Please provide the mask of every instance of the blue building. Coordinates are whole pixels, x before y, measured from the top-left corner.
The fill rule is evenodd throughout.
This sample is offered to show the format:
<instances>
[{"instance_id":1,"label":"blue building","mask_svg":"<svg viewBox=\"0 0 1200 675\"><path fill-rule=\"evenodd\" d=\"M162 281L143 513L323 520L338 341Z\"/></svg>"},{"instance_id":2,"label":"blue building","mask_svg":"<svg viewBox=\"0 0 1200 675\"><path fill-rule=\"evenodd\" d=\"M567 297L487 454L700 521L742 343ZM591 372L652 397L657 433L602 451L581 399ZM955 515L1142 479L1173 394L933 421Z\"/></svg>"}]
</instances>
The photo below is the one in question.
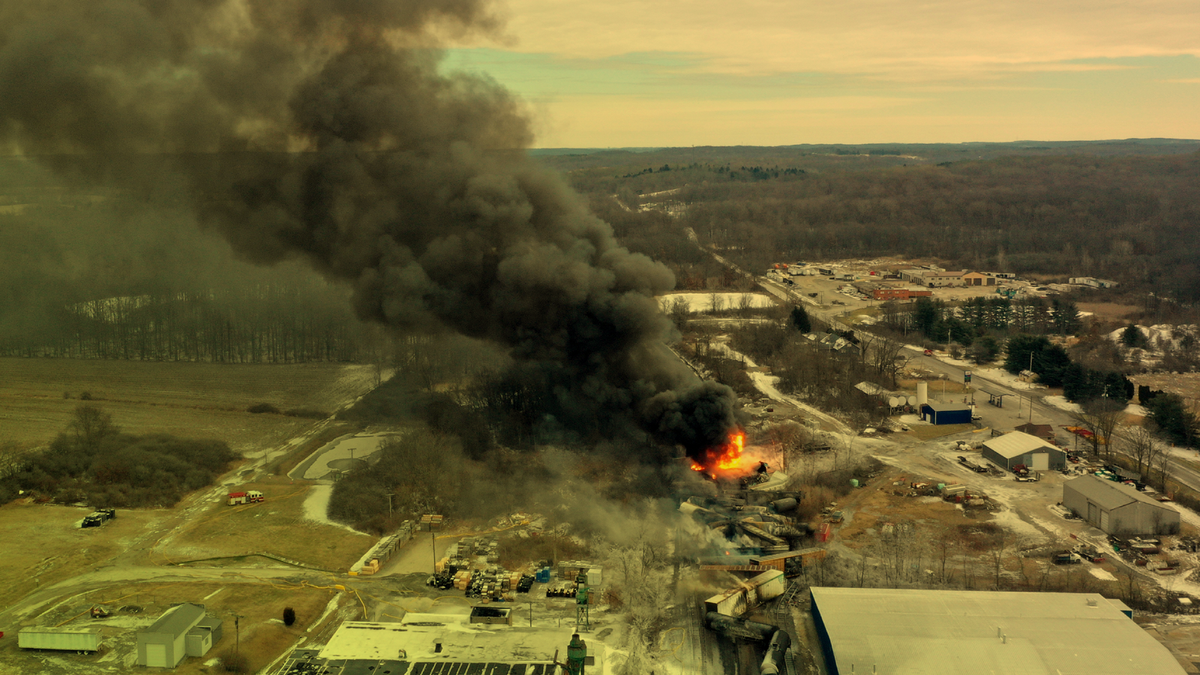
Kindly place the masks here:
<instances>
[{"instance_id":1,"label":"blue building","mask_svg":"<svg viewBox=\"0 0 1200 675\"><path fill-rule=\"evenodd\" d=\"M935 425L960 424L969 424L971 420L971 409L968 405L952 403L930 402L921 405L921 418Z\"/></svg>"}]
</instances>

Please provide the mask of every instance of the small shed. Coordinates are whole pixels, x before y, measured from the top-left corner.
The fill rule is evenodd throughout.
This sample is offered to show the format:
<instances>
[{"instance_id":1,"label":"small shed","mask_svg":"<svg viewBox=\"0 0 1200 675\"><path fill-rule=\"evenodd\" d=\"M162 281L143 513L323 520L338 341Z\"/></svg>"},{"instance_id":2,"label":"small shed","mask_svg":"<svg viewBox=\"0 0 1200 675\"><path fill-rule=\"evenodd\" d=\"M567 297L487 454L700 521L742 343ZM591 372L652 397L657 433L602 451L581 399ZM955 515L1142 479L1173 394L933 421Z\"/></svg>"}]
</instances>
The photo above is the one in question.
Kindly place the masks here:
<instances>
[{"instance_id":1,"label":"small shed","mask_svg":"<svg viewBox=\"0 0 1200 675\"><path fill-rule=\"evenodd\" d=\"M1053 426L1048 424L1040 424L1026 423L1015 427L1015 430L1043 439L1052 443L1055 438L1055 434Z\"/></svg>"},{"instance_id":2,"label":"small shed","mask_svg":"<svg viewBox=\"0 0 1200 675\"><path fill-rule=\"evenodd\" d=\"M959 424L969 424L971 420L971 408L965 404L934 402L929 402L921 405L921 414L922 418L934 425Z\"/></svg>"},{"instance_id":3,"label":"small shed","mask_svg":"<svg viewBox=\"0 0 1200 675\"><path fill-rule=\"evenodd\" d=\"M982 457L1000 466L1010 470L1017 465L1022 465L1035 470L1056 470L1064 468L1066 464L1066 453L1042 439L1020 431L1014 431L983 442Z\"/></svg>"},{"instance_id":4,"label":"small shed","mask_svg":"<svg viewBox=\"0 0 1200 675\"><path fill-rule=\"evenodd\" d=\"M1123 535L1173 534L1179 532L1180 520L1179 512L1144 495L1133 487L1089 475L1077 478L1064 484L1063 493L1063 506L1073 511L1090 524L1109 534Z\"/></svg>"},{"instance_id":5,"label":"small shed","mask_svg":"<svg viewBox=\"0 0 1200 675\"><path fill-rule=\"evenodd\" d=\"M152 625L137 633L137 665L156 667L175 667L187 656L203 656L221 638L221 620L208 617L203 606L190 603L183 603L168 610Z\"/></svg>"}]
</instances>

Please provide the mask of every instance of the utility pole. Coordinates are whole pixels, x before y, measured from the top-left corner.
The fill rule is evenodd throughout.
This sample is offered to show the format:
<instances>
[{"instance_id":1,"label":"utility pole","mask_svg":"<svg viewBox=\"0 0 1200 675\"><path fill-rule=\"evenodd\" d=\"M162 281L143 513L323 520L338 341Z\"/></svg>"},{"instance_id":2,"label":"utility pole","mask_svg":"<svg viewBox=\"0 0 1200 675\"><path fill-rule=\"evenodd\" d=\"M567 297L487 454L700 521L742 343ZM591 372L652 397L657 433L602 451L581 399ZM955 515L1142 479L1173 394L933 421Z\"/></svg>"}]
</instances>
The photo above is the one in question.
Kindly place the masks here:
<instances>
[{"instance_id":1,"label":"utility pole","mask_svg":"<svg viewBox=\"0 0 1200 675\"><path fill-rule=\"evenodd\" d=\"M234 613L233 615L235 619L235 661L239 669L241 668L240 653L240 621L241 615Z\"/></svg>"}]
</instances>

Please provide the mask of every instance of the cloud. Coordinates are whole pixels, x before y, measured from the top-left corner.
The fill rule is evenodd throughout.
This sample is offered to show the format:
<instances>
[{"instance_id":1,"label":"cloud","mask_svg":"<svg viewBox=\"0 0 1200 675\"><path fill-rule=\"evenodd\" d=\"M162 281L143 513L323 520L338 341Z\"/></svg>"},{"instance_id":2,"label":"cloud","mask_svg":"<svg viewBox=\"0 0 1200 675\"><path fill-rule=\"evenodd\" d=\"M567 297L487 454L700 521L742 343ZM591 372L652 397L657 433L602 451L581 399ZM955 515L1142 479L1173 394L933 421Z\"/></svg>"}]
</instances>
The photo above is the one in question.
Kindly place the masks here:
<instances>
[{"instance_id":1,"label":"cloud","mask_svg":"<svg viewBox=\"0 0 1200 675\"><path fill-rule=\"evenodd\" d=\"M1149 0L1145 2L1100 4L1078 0L1039 1L1027 0L935 0L918 4L890 0L826 3L790 0L763 0L745 3L712 0L648 3L613 0L606 2L552 2L548 0L510 0L507 8L509 32L518 38L515 50L585 58L604 58L635 51L704 53L714 71L743 74L803 70L843 73L901 73L932 77L1028 63L1046 63L1081 59L1200 54L1200 15L1193 0Z\"/></svg>"}]
</instances>

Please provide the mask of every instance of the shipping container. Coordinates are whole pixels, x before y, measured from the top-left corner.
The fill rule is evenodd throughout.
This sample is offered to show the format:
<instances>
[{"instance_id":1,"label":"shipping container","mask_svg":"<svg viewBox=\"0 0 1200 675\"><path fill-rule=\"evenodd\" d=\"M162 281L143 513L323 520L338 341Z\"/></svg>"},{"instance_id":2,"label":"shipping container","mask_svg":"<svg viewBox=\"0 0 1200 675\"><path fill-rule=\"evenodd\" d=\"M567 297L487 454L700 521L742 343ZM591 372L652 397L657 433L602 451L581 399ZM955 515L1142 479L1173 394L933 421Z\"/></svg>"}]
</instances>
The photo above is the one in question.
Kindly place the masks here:
<instances>
[{"instance_id":1,"label":"shipping container","mask_svg":"<svg viewBox=\"0 0 1200 675\"><path fill-rule=\"evenodd\" d=\"M101 636L99 631L91 629L63 629L41 628L26 628L19 631L18 638L18 647L28 649L36 649L95 652L100 649Z\"/></svg>"}]
</instances>

